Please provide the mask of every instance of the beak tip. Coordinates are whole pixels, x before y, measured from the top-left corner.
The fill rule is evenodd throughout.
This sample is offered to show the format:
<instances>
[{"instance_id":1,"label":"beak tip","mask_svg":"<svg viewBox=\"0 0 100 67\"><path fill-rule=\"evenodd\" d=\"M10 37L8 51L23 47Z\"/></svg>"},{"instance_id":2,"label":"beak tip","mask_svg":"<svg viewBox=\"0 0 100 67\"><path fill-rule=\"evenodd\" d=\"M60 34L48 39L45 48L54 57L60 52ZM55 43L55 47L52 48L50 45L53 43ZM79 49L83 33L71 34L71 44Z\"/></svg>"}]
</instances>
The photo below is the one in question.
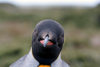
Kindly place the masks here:
<instances>
[{"instance_id":1,"label":"beak tip","mask_svg":"<svg viewBox=\"0 0 100 67\"><path fill-rule=\"evenodd\" d=\"M45 48L48 42L49 38L48 36L47 36L44 41L43 47L44 46Z\"/></svg>"},{"instance_id":2,"label":"beak tip","mask_svg":"<svg viewBox=\"0 0 100 67\"><path fill-rule=\"evenodd\" d=\"M43 47L46 47L46 44L43 44Z\"/></svg>"}]
</instances>

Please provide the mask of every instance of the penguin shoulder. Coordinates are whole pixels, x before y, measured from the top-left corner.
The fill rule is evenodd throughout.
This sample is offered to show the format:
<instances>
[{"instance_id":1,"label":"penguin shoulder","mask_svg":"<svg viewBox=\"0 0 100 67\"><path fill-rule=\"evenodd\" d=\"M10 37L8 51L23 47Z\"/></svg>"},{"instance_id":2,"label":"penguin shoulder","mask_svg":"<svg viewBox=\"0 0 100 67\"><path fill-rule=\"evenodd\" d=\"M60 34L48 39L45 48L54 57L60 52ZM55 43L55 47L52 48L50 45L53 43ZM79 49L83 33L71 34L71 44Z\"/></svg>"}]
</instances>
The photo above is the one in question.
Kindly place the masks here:
<instances>
[{"instance_id":1,"label":"penguin shoulder","mask_svg":"<svg viewBox=\"0 0 100 67\"><path fill-rule=\"evenodd\" d=\"M27 55L26 55L22 57L18 60L10 65L9 67L21 67L21 65L25 59Z\"/></svg>"},{"instance_id":2,"label":"penguin shoulder","mask_svg":"<svg viewBox=\"0 0 100 67\"><path fill-rule=\"evenodd\" d=\"M71 67L64 61L62 61L62 67Z\"/></svg>"}]
</instances>

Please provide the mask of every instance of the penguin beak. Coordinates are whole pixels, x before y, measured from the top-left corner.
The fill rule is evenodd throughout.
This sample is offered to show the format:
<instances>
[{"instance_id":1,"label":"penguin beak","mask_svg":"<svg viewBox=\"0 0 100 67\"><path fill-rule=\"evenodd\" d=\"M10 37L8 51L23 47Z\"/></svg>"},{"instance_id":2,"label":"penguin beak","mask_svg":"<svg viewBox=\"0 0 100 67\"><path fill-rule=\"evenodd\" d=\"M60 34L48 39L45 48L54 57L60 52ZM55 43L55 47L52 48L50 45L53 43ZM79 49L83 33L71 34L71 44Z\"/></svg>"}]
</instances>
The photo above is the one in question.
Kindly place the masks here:
<instances>
[{"instance_id":1,"label":"penguin beak","mask_svg":"<svg viewBox=\"0 0 100 67\"><path fill-rule=\"evenodd\" d=\"M50 46L54 44L53 42L49 41L49 36L47 36L43 39L45 40L40 40L40 42L43 46L44 47L48 46L46 45Z\"/></svg>"},{"instance_id":2,"label":"penguin beak","mask_svg":"<svg viewBox=\"0 0 100 67\"><path fill-rule=\"evenodd\" d=\"M44 43L43 45L45 48L49 40L49 37L47 35L44 40Z\"/></svg>"}]
</instances>

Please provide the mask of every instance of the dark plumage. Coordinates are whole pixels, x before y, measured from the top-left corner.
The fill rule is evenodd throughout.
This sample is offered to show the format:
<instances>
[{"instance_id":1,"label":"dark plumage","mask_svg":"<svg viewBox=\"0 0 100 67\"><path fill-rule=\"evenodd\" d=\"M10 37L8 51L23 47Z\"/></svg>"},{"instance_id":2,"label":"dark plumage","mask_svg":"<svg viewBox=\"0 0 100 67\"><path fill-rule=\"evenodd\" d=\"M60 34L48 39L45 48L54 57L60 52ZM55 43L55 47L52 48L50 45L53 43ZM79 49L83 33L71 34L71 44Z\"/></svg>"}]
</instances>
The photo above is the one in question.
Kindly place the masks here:
<instances>
[{"instance_id":1,"label":"dark plumage","mask_svg":"<svg viewBox=\"0 0 100 67\"><path fill-rule=\"evenodd\" d=\"M32 51L34 56L40 63L41 64L50 64L55 60L56 60L62 48L64 40L64 31L60 24L59 25L56 21L50 20L44 20L42 21L38 24L37 24L35 29L33 33L33 34L32 38L33 36L32 41ZM41 46L40 40L45 38L42 38L46 36L47 34L49 36L49 40L51 40L54 44L54 45L45 47L44 48L42 44Z\"/></svg>"},{"instance_id":2,"label":"dark plumage","mask_svg":"<svg viewBox=\"0 0 100 67\"><path fill-rule=\"evenodd\" d=\"M11 67L37 67L42 64L43 65L50 65L52 67L69 67L68 64L67 64L63 61L62 61L60 53L62 49L64 41L64 31L61 25L55 21L53 20L42 20L44 21L40 21L36 26L32 35L32 48L28 54L21 58L10 66Z\"/></svg>"}]
</instances>

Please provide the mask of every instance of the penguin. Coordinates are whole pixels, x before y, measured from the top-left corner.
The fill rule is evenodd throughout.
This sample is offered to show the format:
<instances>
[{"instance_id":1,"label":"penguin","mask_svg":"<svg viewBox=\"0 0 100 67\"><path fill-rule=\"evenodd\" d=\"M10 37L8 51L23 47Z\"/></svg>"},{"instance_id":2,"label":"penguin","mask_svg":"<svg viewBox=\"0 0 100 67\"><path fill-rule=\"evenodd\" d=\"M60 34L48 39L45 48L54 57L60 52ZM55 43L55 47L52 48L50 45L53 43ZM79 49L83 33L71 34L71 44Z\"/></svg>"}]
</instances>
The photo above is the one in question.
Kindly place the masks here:
<instances>
[{"instance_id":1,"label":"penguin","mask_svg":"<svg viewBox=\"0 0 100 67\"><path fill-rule=\"evenodd\" d=\"M32 46L29 52L29 53L22 57L18 60L12 64L11 63L10 67L70 67L66 62L61 59L61 51L63 46L64 40L64 30L62 26L56 21L49 19L45 19L47 20L43 20L38 23L35 28L33 33L32 34Z\"/></svg>"}]
</instances>

